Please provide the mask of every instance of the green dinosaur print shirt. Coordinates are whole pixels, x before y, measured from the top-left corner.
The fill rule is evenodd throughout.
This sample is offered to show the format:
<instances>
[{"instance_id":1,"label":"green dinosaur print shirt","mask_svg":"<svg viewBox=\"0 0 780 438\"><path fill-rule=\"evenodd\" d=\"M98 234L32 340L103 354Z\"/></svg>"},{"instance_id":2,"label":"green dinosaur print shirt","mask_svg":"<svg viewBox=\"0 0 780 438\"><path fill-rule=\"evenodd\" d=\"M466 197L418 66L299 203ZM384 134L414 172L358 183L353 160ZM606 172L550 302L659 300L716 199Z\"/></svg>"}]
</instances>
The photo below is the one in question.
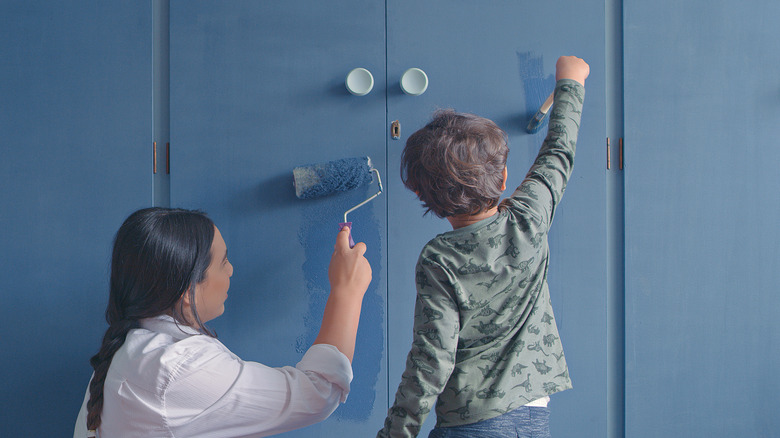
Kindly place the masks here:
<instances>
[{"instance_id":1,"label":"green dinosaur print shirt","mask_svg":"<svg viewBox=\"0 0 780 438\"><path fill-rule=\"evenodd\" d=\"M474 224L438 235L423 248L416 267L417 294L414 319L413 342L396 396L379 437L415 437L435 402L437 426L444 427L468 424L498 416L535 400L572 387L550 300L547 282L549 255L547 236L555 211L571 174L584 94L583 86L571 79L557 82L547 136L527 176L511 197L502 201L497 214Z\"/></svg>"}]
</instances>

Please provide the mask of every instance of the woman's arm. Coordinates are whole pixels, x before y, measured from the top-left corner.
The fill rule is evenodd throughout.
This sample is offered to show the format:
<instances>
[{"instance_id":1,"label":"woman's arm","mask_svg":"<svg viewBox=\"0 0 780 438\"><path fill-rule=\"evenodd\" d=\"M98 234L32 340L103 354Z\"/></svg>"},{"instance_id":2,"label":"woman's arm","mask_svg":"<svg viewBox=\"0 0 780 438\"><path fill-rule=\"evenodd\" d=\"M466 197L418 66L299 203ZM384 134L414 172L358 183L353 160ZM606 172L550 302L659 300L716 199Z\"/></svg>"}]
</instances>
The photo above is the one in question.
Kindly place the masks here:
<instances>
[{"instance_id":1,"label":"woman's arm","mask_svg":"<svg viewBox=\"0 0 780 438\"><path fill-rule=\"evenodd\" d=\"M372 278L372 270L364 254L367 246L361 242L356 244L353 249L349 247L349 228L345 227L339 232L329 267L329 277L331 289L325 308L321 328L313 344L326 344L333 345L351 361L354 355L354 350L363 297Z\"/></svg>"}]
</instances>

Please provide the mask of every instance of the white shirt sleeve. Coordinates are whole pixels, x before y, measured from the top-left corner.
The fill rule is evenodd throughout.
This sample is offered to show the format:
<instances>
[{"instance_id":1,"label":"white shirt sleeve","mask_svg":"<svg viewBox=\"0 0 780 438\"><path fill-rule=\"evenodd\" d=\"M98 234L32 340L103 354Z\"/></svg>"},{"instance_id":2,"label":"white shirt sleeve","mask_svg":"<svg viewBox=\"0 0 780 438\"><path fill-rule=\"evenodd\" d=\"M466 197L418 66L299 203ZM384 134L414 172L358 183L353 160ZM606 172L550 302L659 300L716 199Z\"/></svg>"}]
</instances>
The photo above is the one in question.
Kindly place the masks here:
<instances>
[{"instance_id":1,"label":"white shirt sleeve","mask_svg":"<svg viewBox=\"0 0 780 438\"><path fill-rule=\"evenodd\" d=\"M87 412L87 403L89 399L89 386L88 384L84 399L79 412L74 429L73 438L86 438L87 436L86 416Z\"/></svg>"},{"instance_id":2,"label":"white shirt sleeve","mask_svg":"<svg viewBox=\"0 0 780 438\"><path fill-rule=\"evenodd\" d=\"M323 344L313 345L295 367L272 368L259 363L241 360L215 339L197 336L163 349L146 349L145 354L128 356L121 354L114 357L107 381L108 392L104 392L104 406L99 436L147 437L168 436L207 437L262 437L307 426L325 420L348 396L352 375L351 363L335 346ZM74 438L84 438L86 434L86 412L87 392L74 429Z\"/></svg>"},{"instance_id":3,"label":"white shirt sleeve","mask_svg":"<svg viewBox=\"0 0 780 438\"><path fill-rule=\"evenodd\" d=\"M351 366L348 359L332 345L313 345L295 367L271 368L256 362L245 362L231 354L199 355L196 360L183 364L171 377L169 387L164 391L165 417L169 428L178 436L198 436L202 435L237 436L253 435L264 436L283 432L314 424L327 418L347 397L352 376Z\"/></svg>"}]
</instances>

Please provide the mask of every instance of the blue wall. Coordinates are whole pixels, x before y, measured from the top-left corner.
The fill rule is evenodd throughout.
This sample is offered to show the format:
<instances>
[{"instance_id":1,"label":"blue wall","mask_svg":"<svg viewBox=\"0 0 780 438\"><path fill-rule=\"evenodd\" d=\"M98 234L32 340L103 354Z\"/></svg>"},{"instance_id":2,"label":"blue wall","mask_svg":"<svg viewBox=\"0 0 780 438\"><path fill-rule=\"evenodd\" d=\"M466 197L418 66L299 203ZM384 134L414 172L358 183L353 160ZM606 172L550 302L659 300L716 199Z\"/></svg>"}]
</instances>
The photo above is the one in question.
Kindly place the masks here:
<instances>
[{"instance_id":1,"label":"blue wall","mask_svg":"<svg viewBox=\"0 0 780 438\"><path fill-rule=\"evenodd\" d=\"M682 436L774 436L780 422L774 411L780 400L779 294L780 149L772 142L780 136L779 7L770 0L677 3L622 0L539 3L407 0L314 2L95 1L0 1L0 230L0 367L4 375L0 435L69 436L90 375L89 357L97 351L103 331L112 235L130 211L153 204L205 209L226 238L235 272L225 315L212 323L223 342L242 357L276 366L295 363L315 336L327 291L326 268L341 213L376 191L375 185L321 200L299 201L293 195L291 170L294 166L368 154L382 174L387 192L350 216L358 239L367 242L375 278L366 296L354 365L355 379L349 400L326 422L286 436L371 436L381 425L396 388L411 339L411 311L414 299L413 264L422 245L448 224L426 216L398 178L399 155L405 140L439 106L474 112L494 119L510 136L510 187L519 183L544 134L527 135L523 128L550 88L558 54L582 55L592 65L575 172L551 235L550 287L575 388L552 398L554 436L631 437ZM343 77L354 67L365 67L374 74L374 90L363 98L348 94ZM409 67L423 68L431 80L425 95L412 97L399 90L399 76ZM401 121L402 139L389 139L391 121ZM612 167L606 170L605 137L611 137ZM624 167L619 168L618 138L625 138ZM164 144L171 142L171 173L167 174ZM158 143L157 174L153 170L152 143Z\"/></svg>"},{"instance_id":2,"label":"blue wall","mask_svg":"<svg viewBox=\"0 0 780 438\"><path fill-rule=\"evenodd\" d=\"M150 204L151 186L150 136L151 130L151 4L143 3L3 1L0 5L0 179L0 341L0 369L3 373L0 418L0 435L69 436L90 374L88 358L96 352L105 327L103 314L107 300L108 268L111 240L121 221L133 210Z\"/></svg>"}]
</instances>

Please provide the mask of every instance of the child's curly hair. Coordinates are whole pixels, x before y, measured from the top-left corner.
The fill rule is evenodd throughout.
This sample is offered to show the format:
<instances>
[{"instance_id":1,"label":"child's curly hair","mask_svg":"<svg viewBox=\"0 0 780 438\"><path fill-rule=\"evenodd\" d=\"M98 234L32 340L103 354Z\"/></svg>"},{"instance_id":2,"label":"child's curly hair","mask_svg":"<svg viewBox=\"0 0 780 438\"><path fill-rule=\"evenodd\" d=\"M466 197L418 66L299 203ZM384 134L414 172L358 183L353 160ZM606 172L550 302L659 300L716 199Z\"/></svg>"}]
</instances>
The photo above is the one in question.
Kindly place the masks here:
<instances>
[{"instance_id":1,"label":"child's curly hair","mask_svg":"<svg viewBox=\"0 0 780 438\"><path fill-rule=\"evenodd\" d=\"M401 178L406 187L416 193L427 210L442 218L460 214L475 214L498 205L503 185L503 171L506 165L508 153L508 136L493 121L472 114L456 112L450 109L435 111L432 121L409 137L401 157Z\"/></svg>"}]
</instances>

